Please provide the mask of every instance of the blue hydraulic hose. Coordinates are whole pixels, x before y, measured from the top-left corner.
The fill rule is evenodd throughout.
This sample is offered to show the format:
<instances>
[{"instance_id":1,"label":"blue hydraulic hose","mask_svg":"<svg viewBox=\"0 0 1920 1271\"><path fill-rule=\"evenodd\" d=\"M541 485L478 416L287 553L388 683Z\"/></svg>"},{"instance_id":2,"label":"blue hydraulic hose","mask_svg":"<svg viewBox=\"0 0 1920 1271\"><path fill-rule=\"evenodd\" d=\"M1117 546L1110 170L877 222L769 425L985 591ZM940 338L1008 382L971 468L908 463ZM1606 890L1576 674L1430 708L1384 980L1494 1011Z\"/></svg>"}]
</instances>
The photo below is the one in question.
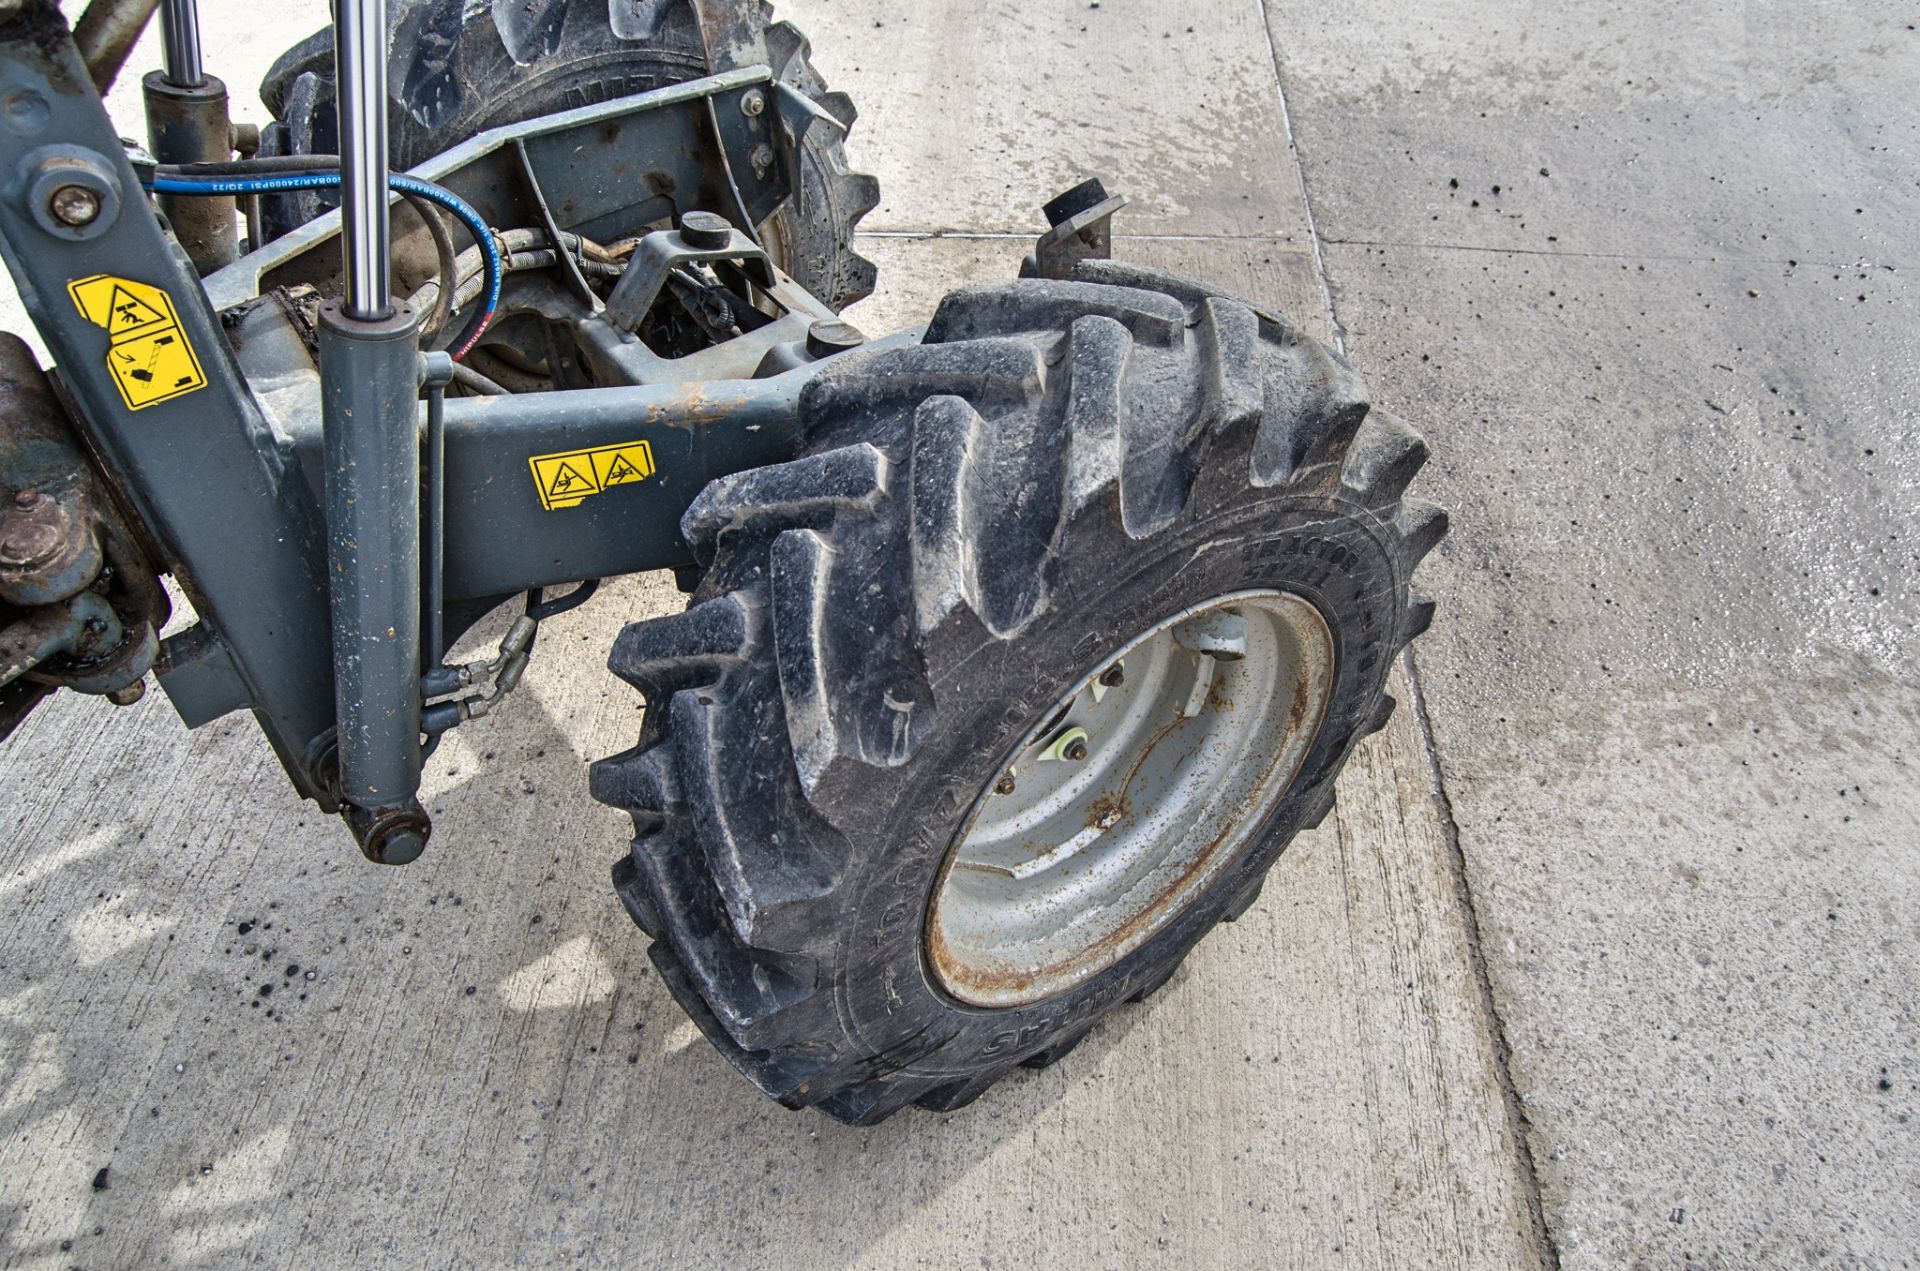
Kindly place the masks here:
<instances>
[{"instance_id":1,"label":"blue hydraulic hose","mask_svg":"<svg viewBox=\"0 0 1920 1271\"><path fill-rule=\"evenodd\" d=\"M475 345L493 319L500 298L504 269L497 244L487 223L469 203L448 189L404 175L389 175L389 185L392 190L425 198L447 209L462 221L484 253L486 287L483 307L450 351L455 360L462 358ZM150 188L158 193L217 196L241 196L338 187L341 179L338 172L234 177L155 175ZM458 279L441 279L441 287L457 288Z\"/></svg>"}]
</instances>

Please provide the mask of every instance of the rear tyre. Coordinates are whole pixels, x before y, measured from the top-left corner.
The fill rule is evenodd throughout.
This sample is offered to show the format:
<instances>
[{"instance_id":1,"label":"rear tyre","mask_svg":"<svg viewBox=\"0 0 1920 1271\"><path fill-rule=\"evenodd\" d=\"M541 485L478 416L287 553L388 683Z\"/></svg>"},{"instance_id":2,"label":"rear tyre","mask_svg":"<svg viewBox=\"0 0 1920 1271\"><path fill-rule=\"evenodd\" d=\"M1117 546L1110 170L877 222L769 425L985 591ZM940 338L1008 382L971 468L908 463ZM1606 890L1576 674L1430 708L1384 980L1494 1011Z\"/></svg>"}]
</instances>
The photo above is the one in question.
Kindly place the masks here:
<instances>
[{"instance_id":1,"label":"rear tyre","mask_svg":"<svg viewBox=\"0 0 1920 1271\"><path fill-rule=\"evenodd\" d=\"M692 0L535 0L513 4L474 4L464 0L396 0L390 9L389 120L393 167L400 172L490 127L678 83L732 67L765 63L777 77L804 91L848 129L858 114L846 93L830 92L810 62L808 41L791 23L771 21L771 6L759 0L698 5ZM849 170L840 133L825 126L809 129L801 149L800 188L760 229L775 263L817 297L839 310L872 293L876 268L851 247L856 224L879 200L876 179ZM282 54L263 82L260 95L277 120L262 132L263 155L338 153L331 28L326 28ZM311 192L266 199L267 232L275 237L319 215L325 205Z\"/></svg>"},{"instance_id":2,"label":"rear tyre","mask_svg":"<svg viewBox=\"0 0 1920 1271\"><path fill-rule=\"evenodd\" d=\"M1054 1063L1108 1011L1160 988L1204 933L1249 905L1281 849L1332 805L1335 776L1358 738L1386 721L1389 663L1432 616L1408 579L1446 529L1440 509L1402 498L1427 449L1399 418L1372 410L1346 362L1269 312L1168 274L1092 261L1067 282L1024 280L949 295L919 345L846 356L805 389L801 458L714 481L687 512L682 529L709 569L687 612L626 627L609 664L648 699L639 746L593 766L595 797L632 813L636 836L614 879L669 987L712 1042L778 1101L869 1124L909 1104L946 1111L970 1101L1013 1067ZM1093 771L1105 746L1144 758L1107 765L1104 788L1040 774ZM1091 687L1125 662L1102 707ZM1217 676L1196 689L1203 657Z\"/></svg>"}]
</instances>

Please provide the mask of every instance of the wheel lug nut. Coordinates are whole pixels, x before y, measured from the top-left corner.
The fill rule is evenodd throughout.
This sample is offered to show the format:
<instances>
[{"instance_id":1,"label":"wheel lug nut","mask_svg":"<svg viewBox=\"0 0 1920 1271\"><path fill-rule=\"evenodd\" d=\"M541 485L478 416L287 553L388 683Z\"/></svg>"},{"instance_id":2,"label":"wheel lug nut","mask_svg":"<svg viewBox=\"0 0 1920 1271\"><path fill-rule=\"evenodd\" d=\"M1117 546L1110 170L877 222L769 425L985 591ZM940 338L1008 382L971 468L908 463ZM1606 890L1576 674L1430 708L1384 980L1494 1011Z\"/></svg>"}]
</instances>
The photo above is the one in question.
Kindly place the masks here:
<instances>
[{"instance_id":1,"label":"wheel lug nut","mask_svg":"<svg viewBox=\"0 0 1920 1271\"><path fill-rule=\"evenodd\" d=\"M1124 681L1124 671L1123 666L1117 663L1101 673L1097 681L1103 686L1110 688L1119 687Z\"/></svg>"},{"instance_id":2,"label":"wheel lug nut","mask_svg":"<svg viewBox=\"0 0 1920 1271\"><path fill-rule=\"evenodd\" d=\"M1072 761L1081 761L1087 758L1089 752L1085 739L1074 739L1062 751L1063 758Z\"/></svg>"},{"instance_id":3,"label":"wheel lug nut","mask_svg":"<svg viewBox=\"0 0 1920 1271\"><path fill-rule=\"evenodd\" d=\"M1002 775L993 788L993 792L997 795L1005 796L1014 793L1016 787L1014 778L1010 775Z\"/></svg>"}]
</instances>

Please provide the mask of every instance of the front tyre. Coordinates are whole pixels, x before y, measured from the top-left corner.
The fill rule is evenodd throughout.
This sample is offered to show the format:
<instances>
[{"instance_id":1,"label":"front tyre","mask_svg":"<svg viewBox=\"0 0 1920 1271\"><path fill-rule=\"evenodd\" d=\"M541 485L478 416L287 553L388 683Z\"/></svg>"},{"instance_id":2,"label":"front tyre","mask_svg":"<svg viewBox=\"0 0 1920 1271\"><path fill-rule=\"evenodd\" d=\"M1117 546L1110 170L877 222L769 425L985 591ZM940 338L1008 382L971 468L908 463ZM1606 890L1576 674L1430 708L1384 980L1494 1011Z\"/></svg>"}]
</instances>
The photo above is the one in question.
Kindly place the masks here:
<instances>
[{"instance_id":1,"label":"front tyre","mask_svg":"<svg viewBox=\"0 0 1920 1271\"><path fill-rule=\"evenodd\" d=\"M632 812L637 837L614 877L669 986L710 1039L769 1096L865 1125L911 1103L945 1111L970 1101L1014 1066L1053 1063L1110 1010L1153 992L1208 929L1245 909L1284 846L1331 808L1334 778L1358 738L1386 721L1391 659L1432 617L1408 579L1446 527L1441 511L1401 497L1427 451L1411 428L1368 404L1345 361L1269 312L1170 275L1109 262L1087 262L1070 282L1024 280L950 295L919 345L845 357L805 390L800 459L714 481L689 510L682 528L709 569L690 610L623 630L609 665L648 697L640 745L593 767L595 797Z\"/></svg>"}]
</instances>

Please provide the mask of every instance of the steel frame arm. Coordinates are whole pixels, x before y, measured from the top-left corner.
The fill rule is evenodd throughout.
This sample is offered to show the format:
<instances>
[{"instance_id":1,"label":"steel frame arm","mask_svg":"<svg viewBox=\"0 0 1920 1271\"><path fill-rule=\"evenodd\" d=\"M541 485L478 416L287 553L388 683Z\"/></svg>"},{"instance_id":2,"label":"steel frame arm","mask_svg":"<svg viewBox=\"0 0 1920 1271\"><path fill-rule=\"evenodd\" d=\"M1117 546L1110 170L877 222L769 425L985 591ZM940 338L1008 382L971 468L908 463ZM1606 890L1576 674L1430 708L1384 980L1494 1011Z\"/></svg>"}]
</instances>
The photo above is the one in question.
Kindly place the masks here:
<instances>
[{"instance_id":1,"label":"steel frame arm","mask_svg":"<svg viewBox=\"0 0 1920 1271\"><path fill-rule=\"evenodd\" d=\"M141 520L204 622L213 630L265 733L303 794L326 797L304 750L332 725L331 695L310 690L330 665L322 522L310 489L282 452L241 375L193 270L154 218L58 9L46 0L26 0L0 27L0 100L7 104L9 127L0 130L0 246L24 303L54 359L105 477ZM70 286L103 277L141 283L167 299L164 307L142 300L162 321L141 325L146 309L96 323ZM177 376L183 391L160 397L139 380L116 378L114 359L151 357L166 334L181 343L159 346L170 359L189 349L191 369Z\"/></svg>"}]
</instances>

